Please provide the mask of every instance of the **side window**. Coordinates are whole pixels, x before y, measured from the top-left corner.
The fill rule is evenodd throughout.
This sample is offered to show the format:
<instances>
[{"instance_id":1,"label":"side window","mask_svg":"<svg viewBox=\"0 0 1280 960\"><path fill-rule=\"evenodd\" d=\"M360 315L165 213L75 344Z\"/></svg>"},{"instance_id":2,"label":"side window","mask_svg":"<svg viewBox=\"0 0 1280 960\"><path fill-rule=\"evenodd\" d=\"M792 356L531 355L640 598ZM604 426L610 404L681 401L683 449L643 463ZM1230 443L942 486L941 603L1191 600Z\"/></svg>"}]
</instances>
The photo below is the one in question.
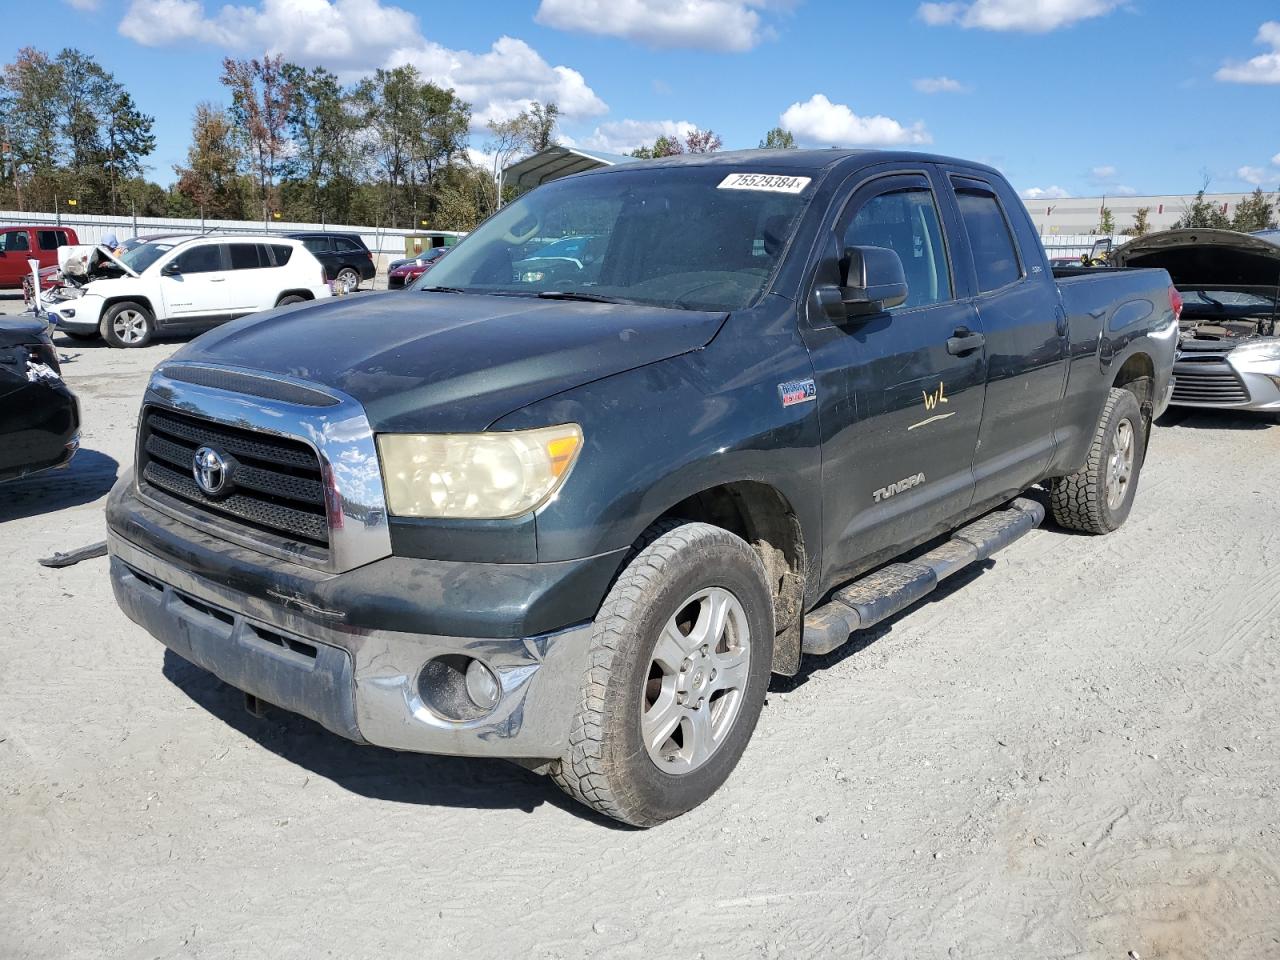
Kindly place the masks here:
<instances>
[{"instance_id":1,"label":"side window","mask_svg":"<svg viewBox=\"0 0 1280 960\"><path fill-rule=\"evenodd\" d=\"M894 250L901 260L908 287L908 299L895 310L908 309L952 299L951 277L937 209L930 188L918 187L889 192L873 197L864 203L846 229L843 240L844 246L879 246Z\"/></svg>"},{"instance_id":2,"label":"side window","mask_svg":"<svg viewBox=\"0 0 1280 960\"><path fill-rule=\"evenodd\" d=\"M214 244L205 244L184 250L175 260L182 274L190 274L221 271L223 268L221 256L221 246Z\"/></svg>"},{"instance_id":3,"label":"side window","mask_svg":"<svg viewBox=\"0 0 1280 960\"><path fill-rule=\"evenodd\" d=\"M336 251L343 253L357 253L364 251L357 243L345 238L338 237L333 240Z\"/></svg>"},{"instance_id":4,"label":"side window","mask_svg":"<svg viewBox=\"0 0 1280 960\"><path fill-rule=\"evenodd\" d=\"M3 249L8 252L23 251L27 251L30 249L28 235L25 230L20 230L3 235L6 242Z\"/></svg>"},{"instance_id":5,"label":"side window","mask_svg":"<svg viewBox=\"0 0 1280 960\"><path fill-rule=\"evenodd\" d=\"M1008 223L995 196L983 190L957 186L956 194L961 215L971 247L979 290L983 293L999 289L1020 279L1023 274Z\"/></svg>"},{"instance_id":6,"label":"side window","mask_svg":"<svg viewBox=\"0 0 1280 960\"><path fill-rule=\"evenodd\" d=\"M229 243L231 270L255 269L271 266L264 245L251 243Z\"/></svg>"},{"instance_id":7,"label":"side window","mask_svg":"<svg viewBox=\"0 0 1280 960\"><path fill-rule=\"evenodd\" d=\"M59 232L51 230L42 230L37 232L37 243L40 250L56 250L60 244Z\"/></svg>"},{"instance_id":8,"label":"side window","mask_svg":"<svg viewBox=\"0 0 1280 960\"><path fill-rule=\"evenodd\" d=\"M328 243L326 238L320 237L303 238L303 244L305 248L314 254L318 254L328 252Z\"/></svg>"},{"instance_id":9,"label":"side window","mask_svg":"<svg viewBox=\"0 0 1280 960\"><path fill-rule=\"evenodd\" d=\"M293 247L281 244L273 244L270 248L276 266L285 266L289 261L293 251Z\"/></svg>"}]
</instances>

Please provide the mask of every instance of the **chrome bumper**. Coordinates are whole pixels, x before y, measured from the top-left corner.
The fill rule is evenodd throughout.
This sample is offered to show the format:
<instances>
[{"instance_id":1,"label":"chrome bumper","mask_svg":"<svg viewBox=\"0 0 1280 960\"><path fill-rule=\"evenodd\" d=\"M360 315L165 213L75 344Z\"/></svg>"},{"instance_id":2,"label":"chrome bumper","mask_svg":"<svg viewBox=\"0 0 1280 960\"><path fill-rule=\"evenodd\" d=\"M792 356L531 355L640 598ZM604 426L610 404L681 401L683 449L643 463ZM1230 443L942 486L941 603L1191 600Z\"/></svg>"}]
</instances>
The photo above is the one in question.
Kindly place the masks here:
<instances>
[{"instance_id":1,"label":"chrome bumper","mask_svg":"<svg viewBox=\"0 0 1280 960\"><path fill-rule=\"evenodd\" d=\"M314 719L332 731L353 740L412 752L496 758L547 759L562 756L579 699L592 625L586 622L555 633L521 639L463 638L378 630L352 630L319 623L302 612L259 600L179 568L109 531L112 583L117 600L127 615L175 652L257 698ZM423 700L418 679L427 662L448 653L482 660L501 682L498 704L481 719L454 722L435 713Z\"/></svg>"}]
</instances>

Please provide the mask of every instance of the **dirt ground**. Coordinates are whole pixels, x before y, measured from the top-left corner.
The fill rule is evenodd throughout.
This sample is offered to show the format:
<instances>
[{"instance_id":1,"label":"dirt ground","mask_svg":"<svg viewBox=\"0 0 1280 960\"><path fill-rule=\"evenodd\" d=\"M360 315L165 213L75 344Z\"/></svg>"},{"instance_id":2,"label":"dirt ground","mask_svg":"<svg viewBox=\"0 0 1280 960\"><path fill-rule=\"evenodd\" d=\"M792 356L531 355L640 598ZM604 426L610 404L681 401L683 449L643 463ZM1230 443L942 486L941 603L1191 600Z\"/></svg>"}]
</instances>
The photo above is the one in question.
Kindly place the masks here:
<instances>
[{"instance_id":1,"label":"dirt ground","mask_svg":"<svg viewBox=\"0 0 1280 960\"><path fill-rule=\"evenodd\" d=\"M174 344L127 352L59 340L84 416L84 448L70 469L0 488L0 956L7 958L331 957L710 958L1259 958L1280 956L1280 507L1280 427L1240 416L1178 414L1157 427L1132 518L1119 534L1099 539L1038 530L924 603L773 688L756 736L726 788L688 817L644 833L589 816L542 778L502 763L431 758L355 746L281 711L254 720L236 692L170 654L117 610L102 559L46 571L36 558L103 539L102 499L129 456L146 373Z\"/></svg>"}]
</instances>

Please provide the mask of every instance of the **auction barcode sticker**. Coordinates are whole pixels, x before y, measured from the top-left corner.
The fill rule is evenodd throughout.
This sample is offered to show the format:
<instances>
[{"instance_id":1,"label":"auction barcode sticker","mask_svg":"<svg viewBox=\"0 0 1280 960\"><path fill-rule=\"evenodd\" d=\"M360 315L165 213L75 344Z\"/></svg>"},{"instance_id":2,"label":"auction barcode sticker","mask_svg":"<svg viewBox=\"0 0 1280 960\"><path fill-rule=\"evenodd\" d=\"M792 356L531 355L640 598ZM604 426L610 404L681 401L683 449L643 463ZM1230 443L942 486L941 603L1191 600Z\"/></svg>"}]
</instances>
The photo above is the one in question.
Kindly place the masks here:
<instances>
[{"instance_id":1,"label":"auction barcode sticker","mask_svg":"<svg viewBox=\"0 0 1280 960\"><path fill-rule=\"evenodd\" d=\"M752 190L796 194L801 192L810 182L812 178L754 173L735 173L727 176L718 185L718 189Z\"/></svg>"}]
</instances>

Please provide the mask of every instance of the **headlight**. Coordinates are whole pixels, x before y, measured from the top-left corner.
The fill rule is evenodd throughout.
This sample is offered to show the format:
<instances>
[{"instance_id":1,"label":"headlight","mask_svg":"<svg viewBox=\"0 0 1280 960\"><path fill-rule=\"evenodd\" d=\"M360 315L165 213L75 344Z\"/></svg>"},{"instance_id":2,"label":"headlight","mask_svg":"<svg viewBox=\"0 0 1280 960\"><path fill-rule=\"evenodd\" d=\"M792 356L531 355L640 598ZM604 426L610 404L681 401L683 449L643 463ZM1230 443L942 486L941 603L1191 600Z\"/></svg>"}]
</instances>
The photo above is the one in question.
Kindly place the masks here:
<instances>
[{"instance_id":1,"label":"headlight","mask_svg":"<svg viewBox=\"0 0 1280 960\"><path fill-rule=\"evenodd\" d=\"M380 434L377 440L390 514L401 516L443 518L507 518L526 513L547 501L571 470L582 444L582 431L575 423L523 431L432 435Z\"/></svg>"},{"instance_id":2,"label":"headlight","mask_svg":"<svg viewBox=\"0 0 1280 960\"><path fill-rule=\"evenodd\" d=\"M1241 346L1232 352L1232 358L1243 362L1260 361L1280 361L1280 340Z\"/></svg>"}]
</instances>

